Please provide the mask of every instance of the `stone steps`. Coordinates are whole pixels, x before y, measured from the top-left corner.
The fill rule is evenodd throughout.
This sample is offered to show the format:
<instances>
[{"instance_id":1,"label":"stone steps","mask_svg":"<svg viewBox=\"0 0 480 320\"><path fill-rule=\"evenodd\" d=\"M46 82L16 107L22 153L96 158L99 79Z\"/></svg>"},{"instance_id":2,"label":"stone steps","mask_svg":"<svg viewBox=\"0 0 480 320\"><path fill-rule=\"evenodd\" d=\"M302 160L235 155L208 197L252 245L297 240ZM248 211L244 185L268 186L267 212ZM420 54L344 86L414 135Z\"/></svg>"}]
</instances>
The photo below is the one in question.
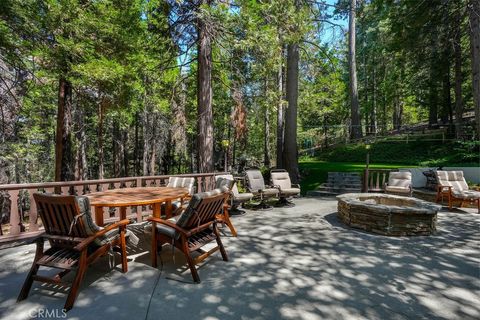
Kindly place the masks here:
<instances>
[{"instance_id":1,"label":"stone steps","mask_svg":"<svg viewBox=\"0 0 480 320\"><path fill-rule=\"evenodd\" d=\"M359 173L351 172L329 172L328 175L327 182L318 187L316 190L307 192L307 195L312 196L334 196L345 193L356 193L361 192L362 184L361 177Z\"/></svg>"}]
</instances>

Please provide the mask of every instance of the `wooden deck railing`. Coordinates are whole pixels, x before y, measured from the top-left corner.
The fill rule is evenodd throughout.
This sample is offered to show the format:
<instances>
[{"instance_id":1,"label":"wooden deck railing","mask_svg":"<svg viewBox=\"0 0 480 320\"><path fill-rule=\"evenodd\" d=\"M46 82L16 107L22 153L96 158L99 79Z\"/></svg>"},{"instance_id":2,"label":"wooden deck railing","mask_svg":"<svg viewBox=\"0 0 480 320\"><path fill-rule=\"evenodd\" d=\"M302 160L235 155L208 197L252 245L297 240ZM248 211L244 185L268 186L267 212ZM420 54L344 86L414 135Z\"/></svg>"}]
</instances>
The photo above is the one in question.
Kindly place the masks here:
<instances>
[{"instance_id":1,"label":"wooden deck railing","mask_svg":"<svg viewBox=\"0 0 480 320\"><path fill-rule=\"evenodd\" d=\"M36 236L43 231L42 225L37 213L36 203L33 199L33 193L38 192L47 192L60 194L81 195L103 190L142 186L165 186L168 182L169 177L173 176L192 177L196 178L196 191L201 192L207 190L212 189L215 183L214 176L221 173L198 173L196 174L187 174L131 177L96 180L55 182L20 184L12 184L0 185L0 197L4 197L3 206L9 207L9 216L8 221L0 221L0 243L19 240ZM127 216L137 218L144 216L137 211L147 211L149 209L138 205L135 210L136 214L132 215L132 208L127 208ZM105 212L105 221L119 219L119 214L118 210ZM6 209L0 208L0 214Z\"/></svg>"},{"instance_id":2,"label":"wooden deck railing","mask_svg":"<svg viewBox=\"0 0 480 320\"><path fill-rule=\"evenodd\" d=\"M393 171L397 171L399 170L387 169L365 169L363 177L363 185L362 192L384 192L385 187L385 183L388 182L389 173Z\"/></svg>"}]
</instances>

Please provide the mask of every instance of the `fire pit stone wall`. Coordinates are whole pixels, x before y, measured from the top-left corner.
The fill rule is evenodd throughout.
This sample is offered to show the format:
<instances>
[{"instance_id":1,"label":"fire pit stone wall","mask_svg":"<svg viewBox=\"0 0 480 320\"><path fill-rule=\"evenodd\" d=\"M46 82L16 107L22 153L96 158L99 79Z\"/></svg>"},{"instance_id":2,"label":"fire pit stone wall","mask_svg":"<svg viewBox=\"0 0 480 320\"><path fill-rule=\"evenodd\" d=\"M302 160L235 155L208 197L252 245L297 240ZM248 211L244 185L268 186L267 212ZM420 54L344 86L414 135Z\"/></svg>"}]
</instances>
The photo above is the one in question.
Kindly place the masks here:
<instances>
[{"instance_id":1,"label":"fire pit stone wall","mask_svg":"<svg viewBox=\"0 0 480 320\"><path fill-rule=\"evenodd\" d=\"M414 198L377 193L350 193L337 196L338 204L338 210L337 214L342 222L352 227L384 235L395 236L429 235L436 232L437 212L442 208L435 204Z\"/></svg>"}]
</instances>

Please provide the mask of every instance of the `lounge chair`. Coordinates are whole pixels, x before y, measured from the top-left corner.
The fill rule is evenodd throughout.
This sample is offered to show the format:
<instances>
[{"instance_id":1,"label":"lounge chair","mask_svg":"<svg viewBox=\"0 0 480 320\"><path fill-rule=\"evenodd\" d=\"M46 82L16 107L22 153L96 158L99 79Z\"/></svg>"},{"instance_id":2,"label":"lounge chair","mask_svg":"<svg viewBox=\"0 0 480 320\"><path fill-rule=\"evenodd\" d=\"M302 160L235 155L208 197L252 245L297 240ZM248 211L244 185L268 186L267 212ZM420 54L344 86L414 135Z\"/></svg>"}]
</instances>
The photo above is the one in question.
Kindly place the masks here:
<instances>
[{"instance_id":1,"label":"lounge chair","mask_svg":"<svg viewBox=\"0 0 480 320\"><path fill-rule=\"evenodd\" d=\"M179 208L187 204L194 192L195 178L191 177L170 177L168 182L167 187L178 188L185 188L189 191L189 195L185 198L180 199L180 201L176 201L172 202L172 211L174 216L179 214ZM162 213L165 213L166 210L164 204L162 207Z\"/></svg>"},{"instance_id":2,"label":"lounge chair","mask_svg":"<svg viewBox=\"0 0 480 320\"><path fill-rule=\"evenodd\" d=\"M267 198L278 197L279 191L277 188L266 188L263 176L260 171L261 170L255 169L246 170L246 174L248 189L252 194L260 199L260 203L254 207L257 209L265 209L272 208L265 201Z\"/></svg>"},{"instance_id":3,"label":"lounge chair","mask_svg":"<svg viewBox=\"0 0 480 320\"><path fill-rule=\"evenodd\" d=\"M464 177L463 171L443 171L437 170L435 172L437 179L438 186L437 187L437 191L436 202L444 201L443 200L445 196L448 201L448 206L451 211L454 202L460 202L460 208L466 203L476 204L480 214L480 192L472 190L469 190L469 188Z\"/></svg>"},{"instance_id":4,"label":"lounge chair","mask_svg":"<svg viewBox=\"0 0 480 320\"><path fill-rule=\"evenodd\" d=\"M238 211L237 208L244 203L251 200L254 196L253 194L248 192L246 193L240 193L236 183L234 183L231 189L230 205L231 205L230 211ZM228 174L224 175L220 175L216 176L215 177L216 180L221 178L229 180L234 181L234 179L232 175Z\"/></svg>"},{"instance_id":5,"label":"lounge chair","mask_svg":"<svg viewBox=\"0 0 480 320\"><path fill-rule=\"evenodd\" d=\"M202 261L216 251L220 250L223 260L228 262L228 257L221 241L217 226L216 216L222 214L224 205L228 197L228 188L222 188L207 192L194 194L187 207L180 216L166 220L152 217L148 219L152 224L152 244L151 248L152 266L157 268L157 254L158 250L165 243L172 244L185 255L189 267L194 281L199 284L200 278L196 269L195 264ZM218 245L206 252L201 251L202 246L215 240ZM191 254L195 251L199 251L202 254L194 259Z\"/></svg>"},{"instance_id":6,"label":"lounge chair","mask_svg":"<svg viewBox=\"0 0 480 320\"><path fill-rule=\"evenodd\" d=\"M229 201L225 201L223 212L222 214L218 214L216 218L218 222L220 222L224 225L226 224L229 228L233 236L235 237L237 236L237 232L231 221L230 216L231 205L229 205ZM216 176L215 179L215 189L228 188L230 196L228 198L232 198L232 189L235 184L234 178L230 179L224 177L220 177Z\"/></svg>"},{"instance_id":7,"label":"lounge chair","mask_svg":"<svg viewBox=\"0 0 480 320\"><path fill-rule=\"evenodd\" d=\"M37 247L34 261L19 295L17 301L24 300L28 295L34 281L49 283L57 287L70 288L68 294L64 309L68 311L73 307L79 289L88 265L92 263L98 258L106 253L113 247L119 247L122 258L122 271L127 273L126 242L125 236L128 220L123 220L103 228L96 225L91 217L89 199L84 196L68 196L34 193L33 196L46 232L37 239ZM63 270L52 278L36 274L40 267L54 268ZM72 283L63 282L61 278L74 269L76 273ZM49 240L50 248L44 251L44 240Z\"/></svg>"},{"instance_id":8,"label":"lounge chair","mask_svg":"<svg viewBox=\"0 0 480 320\"><path fill-rule=\"evenodd\" d=\"M272 185L279 190L279 205L293 205L293 203L287 200L287 198L299 195L301 191L299 184L292 184L289 174L286 170L280 169L276 169L271 171L271 175Z\"/></svg>"},{"instance_id":9,"label":"lounge chair","mask_svg":"<svg viewBox=\"0 0 480 320\"><path fill-rule=\"evenodd\" d=\"M408 196L412 196L412 176L411 172L390 172L389 175L388 181L385 185L385 193L397 195Z\"/></svg>"}]
</instances>

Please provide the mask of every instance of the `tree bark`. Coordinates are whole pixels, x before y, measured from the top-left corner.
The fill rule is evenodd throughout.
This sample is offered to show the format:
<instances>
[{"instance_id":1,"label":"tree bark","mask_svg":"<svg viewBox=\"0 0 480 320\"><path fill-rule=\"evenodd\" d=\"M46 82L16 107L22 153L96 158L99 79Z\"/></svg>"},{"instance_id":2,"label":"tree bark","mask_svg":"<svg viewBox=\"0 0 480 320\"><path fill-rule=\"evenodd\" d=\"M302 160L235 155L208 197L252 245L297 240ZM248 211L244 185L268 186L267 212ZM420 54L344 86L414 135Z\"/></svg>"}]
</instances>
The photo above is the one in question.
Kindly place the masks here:
<instances>
[{"instance_id":1,"label":"tree bark","mask_svg":"<svg viewBox=\"0 0 480 320\"><path fill-rule=\"evenodd\" d=\"M356 30L356 24L355 20L356 16L356 0L350 0L349 19L349 52L348 56L349 64L350 86L351 117L351 126L350 137L353 139L357 139L362 137L362 132L360 120L360 113L358 97L357 79L356 62L356 50L355 46Z\"/></svg>"},{"instance_id":2,"label":"tree bark","mask_svg":"<svg viewBox=\"0 0 480 320\"><path fill-rule=\"evenodd\" d=\"M63 77L61 77L59 81L58 101L57 110L56 136L55 155L55 181L67 181L73 179L72 162L72 152L71 129L72 96L72 88L70 82Z\"/></svg>"},{"instance_id":3,"label":"tree bark","mask_svg":"<svg viewBox=\"0 0 480 320\"><path fill-rule=\"evenodd\" d=\"M473 95L475 115L476 125L477 138L480 139L480 2L477 0L470 0L469 4L470 35L471 49L472 79Z\"/></svg>"},{"instance_id":4,"label":"tree bark","mask_svg":"<svg viewBox=\"0 0 480 320\"><path fill-rule=\"evenodd\" d=\"M286 93L288 105L285 112L284 152L284 164L285 168L288 172L293 183L298 183L299 181L298 159L297 142L297 116L298 94L299 57L299 51L298 44L289 44L287 51L287 74Z\"/></svg>"},{"instance_id":5,"label":"tree bark","mask_svg":"<svg viewBox=\"0 0 480 320\"><path fill-rule=\"evenodd\" d=\"M76 155L76 161L75 180L87 180L88 176L87 177L88 171L88 166L86 152L86 146L87 142L85 128L84 117L84 113L82 108L77 106L75 113L75 122L77 126L76 133L75 132L77 142Z\"/></svg>"},{"instance_id":6,"label":"tree bark","mask_svg":"<svg viewBox=\"0 0 480 320\"><path fill-rule=\"evenodd\" d=\"M370 115L370 120L371 128L370 133L374 134L376 137L377 131L377 96L376 70L375 57L373 57L373 77L372 82L373 80L372 95L372 109Z\"/></svg>"},{"instance_id":7,"label":"tree bark","mask_svg":"<svg viewBox=\"0 0 480 320\"><path fill-rule=\"evenodd\" d=\"M283 150L284 136L284 119L283 96L283 48L282 50L282 55L277 77L278 85L278 89L279 99L277 107L277 119L276 142L276 168L284 168L283 160L284 154Z\"/></svg>"},{"instance_id":8,"label":"tree bark","mask_svg":"<svg viewBox=\"0 0 480 320\"><path fill-rule=\"evenodd\" d=\"M98 179L104 179L104 155L103 140L103 136L104 114L105 109L104 103L105 105L105 99L102 95L98 108L98 129L97 133L98 137L97 136L98 142Z\"/></svg>"},{"instance_id":9,"label":"tree bark","mask_svg":"<svg viewBox=\"0 0 480 320\"><path fill-rule=\"evenodd\" d=\"M270 150L269 141L270 131L269 116L268 107L266 104L264 107L264 163L265 167L269 168L271 163L270 160Z\"/></svg>"},{"instance_id":10,"label":"tree bark","mask_svg":"<svg viewBox=\"0 0 480 320\"><path fill-rule=\"evenodd\" d=\"M135 127L135 135L134 156L134 172L136 176L140 175L140 166L139 151L140 147L139 132L139 119L140 117L138 111L135 115L134 125Z\"/></svg>"},{"instance_id":11,"label":"tree bark","mask_svg":"<svg viewBox=\"0 0 480 320\"><path fill-rule=\"evenodd\" d=\"M460 26L461 20L461 14L457 13L455 16L454 26L453 47L454 52L455 86L455 130L456 138L459 139L463 136L463 108L462 85L463 80L462 77L462 60L461 37L461 30Z\"/></svg>"},{"instance_id":12,"label":"tree bark","mask_svg":"<svg viewBox=\"0 0 480 320\"><path fill-rule=\"evenodd\" d=\"M208 30L207 22L200 18L198 21L198 63L197 86L197 104L198 120L197 124L198 128L197 142L198 154L198 172L211 172L214 170L213 155L213 121L212 98L212 84L211 80L212 74L212 62L211 35ZM210 5L212 0L202 0L200 3Z\"/></svg>"}]
</instances>

